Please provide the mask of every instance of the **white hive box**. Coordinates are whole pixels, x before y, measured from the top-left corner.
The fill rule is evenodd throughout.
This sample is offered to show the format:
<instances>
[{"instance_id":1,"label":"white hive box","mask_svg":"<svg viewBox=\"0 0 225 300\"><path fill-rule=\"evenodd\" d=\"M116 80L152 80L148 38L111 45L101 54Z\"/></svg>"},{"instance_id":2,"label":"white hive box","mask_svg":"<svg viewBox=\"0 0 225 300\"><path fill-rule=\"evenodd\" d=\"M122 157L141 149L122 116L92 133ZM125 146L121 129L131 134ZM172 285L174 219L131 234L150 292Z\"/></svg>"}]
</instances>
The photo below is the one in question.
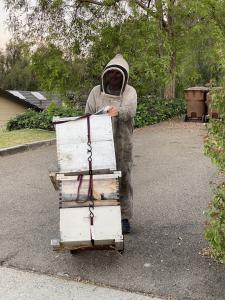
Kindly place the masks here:
<instances>
[{"instance_id":1,"label":"white hive box","mask_svg":"<svg viewBox=\"0 0 225 300\"><path fill-rule=\"evenodd\" d=\"M75 172L84 172L89 170L88 159L87 144L88 140L87 135L87 118L82 118L77 121L75 116L70 118L54 118L53 122L69 121L69 122L62 123L55 124L56 132L58 161L60 172L66 173ZM116 164L111 117L106 115L92 115L90 118L90 131L92 151L92 167L93 171L104 170L108 170L112 171L116 170Z\"/></svg>"}]
</instances>

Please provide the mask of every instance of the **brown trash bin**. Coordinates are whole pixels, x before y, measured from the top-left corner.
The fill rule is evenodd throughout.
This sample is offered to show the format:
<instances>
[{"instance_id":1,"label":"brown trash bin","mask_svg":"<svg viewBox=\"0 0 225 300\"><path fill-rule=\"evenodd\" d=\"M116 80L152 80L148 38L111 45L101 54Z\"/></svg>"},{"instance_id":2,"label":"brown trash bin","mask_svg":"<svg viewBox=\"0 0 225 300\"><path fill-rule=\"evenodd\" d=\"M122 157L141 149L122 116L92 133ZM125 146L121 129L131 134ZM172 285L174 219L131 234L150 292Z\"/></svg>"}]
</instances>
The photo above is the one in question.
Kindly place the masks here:
<instances>
[{"instance_id":1,"label":"brown trash bin","mask_svg":"<svg viewBox=\"0 0 225 300\"><path fill-rule=\"evenodd\" d=\"M221 116L219 116L219 112L213 107L212 106L212 92L210 91L207 95L207 102L206 100L208 115L209 118L213 118L217 119ZM218 88L215 89L222 89L218 87Z\"/></svg>"},{"instance_id":2,"label":"brown trash bin","mask_svg":"<svg viewBox=\"0 0 225 300\"><path fill-rule=\"evenodd\" d=\"M185 92L185 96L187 111L187 113L185 117L185 121L192 120L200 120L204 122L205 122L207 113L206 97L209 90L209 88L205 87L191 87L189 88L184 90Z\"/></svg>"}]
</instances>

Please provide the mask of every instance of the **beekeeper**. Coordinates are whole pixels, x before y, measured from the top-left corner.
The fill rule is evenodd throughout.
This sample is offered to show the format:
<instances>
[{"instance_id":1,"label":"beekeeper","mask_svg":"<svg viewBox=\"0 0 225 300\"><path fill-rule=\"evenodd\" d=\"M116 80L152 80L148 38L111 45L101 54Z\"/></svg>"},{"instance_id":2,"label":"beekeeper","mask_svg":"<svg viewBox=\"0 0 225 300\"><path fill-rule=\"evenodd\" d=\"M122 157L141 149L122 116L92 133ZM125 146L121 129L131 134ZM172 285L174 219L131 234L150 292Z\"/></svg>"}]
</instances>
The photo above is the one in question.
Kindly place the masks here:
<instances>
[{"instance_id":1,"label":"beekeeper","mask_svg":"<svg viewBox=\"0 0 225 300\"><path fill-rule=\"evenodd\" d=\"M133 119L136 113L137 103L137 95L136 91L132 86L128 85L129 71L129 65L122 55L117 54L106 66L102 74L101 81L101 85L95 86L90 93L86 105L85 113L88 113L92 114L108 106L108 113L112 118L117 167L122 173L120 185L120 197L122 216L122 229L124 234L129 233L130 231L130 220L132 216L132 206L133 190L131 180L132 156L132 145L133 123Z\"/></svg>"}]
</instances>

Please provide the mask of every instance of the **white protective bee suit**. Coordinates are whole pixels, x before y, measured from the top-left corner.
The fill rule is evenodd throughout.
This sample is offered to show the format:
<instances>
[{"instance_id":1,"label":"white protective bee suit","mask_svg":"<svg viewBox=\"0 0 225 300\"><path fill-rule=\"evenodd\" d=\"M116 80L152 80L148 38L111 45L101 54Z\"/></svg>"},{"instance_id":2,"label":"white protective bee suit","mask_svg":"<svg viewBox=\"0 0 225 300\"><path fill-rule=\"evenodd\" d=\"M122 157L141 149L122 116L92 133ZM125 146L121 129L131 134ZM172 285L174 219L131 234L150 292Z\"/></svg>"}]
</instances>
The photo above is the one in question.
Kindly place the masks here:
<instances>
[{"instance_id":1,"label":"white protective bee suit","mask_svg":"<svg viewBox=\"0 0 225 300\"><path fill-rule=\"evenodd\" d=\"M93 114L102 108L109 106L113 106L117 108L119 112L117 117L112 117L113 130L117 165L117 170L121 171L122 175L120 183L120 198L122 215L122 219L130 219L132 216L132 206L133 192L131 180L132 158L132 145L133 123L133 119L136 113L137 103L137 94L135 89L131 86L127 84L129 75L129 67L127 61L118 53L106 66L102 74L102 80L101 85L95 86L90 93L86 104L85 113ZM123 79L122 86L118 96L107 93L107 89L105 81L105 75L110 70L116 70L121 72Z\"/></svg>"}]
</instances>

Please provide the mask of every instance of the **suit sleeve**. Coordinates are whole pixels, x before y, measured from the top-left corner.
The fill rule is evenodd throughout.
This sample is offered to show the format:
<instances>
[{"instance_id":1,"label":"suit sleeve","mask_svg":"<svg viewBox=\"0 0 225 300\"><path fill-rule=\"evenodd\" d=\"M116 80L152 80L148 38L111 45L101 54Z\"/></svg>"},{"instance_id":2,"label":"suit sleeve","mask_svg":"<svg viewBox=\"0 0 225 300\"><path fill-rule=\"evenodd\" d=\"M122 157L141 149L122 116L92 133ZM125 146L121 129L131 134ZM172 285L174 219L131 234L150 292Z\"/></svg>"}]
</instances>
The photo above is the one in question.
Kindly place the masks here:
<instances>
[{"instance_id":1,"label":"suit sleeve","mask_svg":"<svg viewBox=\"0 0 225 300\"><path fill-rule=\"evenodd\" d=\"M137 94L135 89L132 89L128 94L124 100L120 108L119 109L119 113L118 118L122 120L126 121L134 117L136 113L137 105Z\"/></svg>"},{"instance_id":2,"label":"suit sleeve","mask_svg":"<svg viewBox=\"0 0 225 300\"><path fill-rule=\"evenodd\" d=\"M85 114L93 114L97 111L96 107L96 103L95 98L94 88L93 88L88 97L86 104L85 110Z\"/></svg>"}]
</instances>

